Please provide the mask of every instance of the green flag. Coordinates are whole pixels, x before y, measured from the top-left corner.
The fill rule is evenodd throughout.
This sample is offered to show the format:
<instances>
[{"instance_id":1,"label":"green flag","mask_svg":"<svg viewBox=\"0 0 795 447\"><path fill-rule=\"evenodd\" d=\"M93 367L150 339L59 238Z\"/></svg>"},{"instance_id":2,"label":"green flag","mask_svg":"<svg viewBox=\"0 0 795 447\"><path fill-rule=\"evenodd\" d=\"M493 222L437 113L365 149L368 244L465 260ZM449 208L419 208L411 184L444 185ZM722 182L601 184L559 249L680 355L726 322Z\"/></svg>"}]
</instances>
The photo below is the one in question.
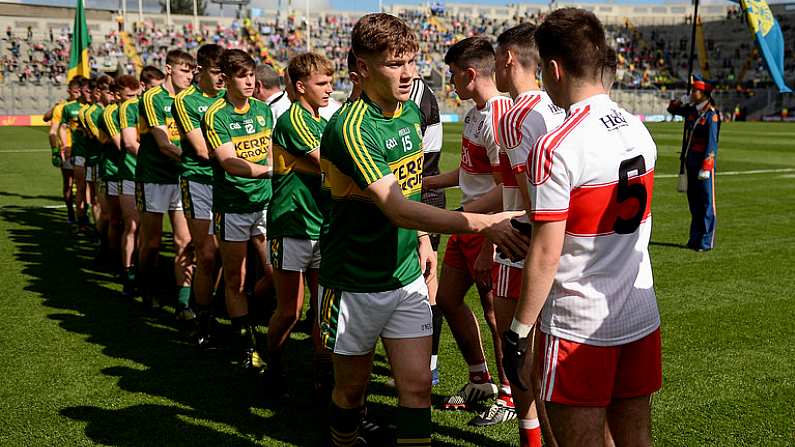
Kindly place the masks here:
<instances>
[{"instance_id":1,"label":"green flag","mask_svg":"<svg viewBox=\"0 0 795 447\"><path fill-rule=\"evenodd\" d=\"M68 65L67 79L70 80L77 75L81 75L85 77L90 77L90 69L88 51L91 41L86 22L83 0L77 0L77 4L76 9L73 27L69 66Z\"/></svg>"}]
</instances>

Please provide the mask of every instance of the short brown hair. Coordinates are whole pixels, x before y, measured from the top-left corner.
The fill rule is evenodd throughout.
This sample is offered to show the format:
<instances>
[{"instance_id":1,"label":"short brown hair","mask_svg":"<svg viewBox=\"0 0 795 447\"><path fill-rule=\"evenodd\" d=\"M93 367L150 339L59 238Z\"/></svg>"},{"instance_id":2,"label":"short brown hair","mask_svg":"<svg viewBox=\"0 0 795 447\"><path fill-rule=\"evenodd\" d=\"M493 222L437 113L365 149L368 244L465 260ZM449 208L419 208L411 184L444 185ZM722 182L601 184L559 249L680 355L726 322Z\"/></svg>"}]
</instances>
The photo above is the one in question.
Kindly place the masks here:
<instances>
[{"instance_id":1,"label":"short brown hair","mask_svg":"<svg viewBox=\"0 0 795 447\"><path fill-rule=\"evenodd\" d=\"M245 70L248 69L253 72L255 70L256 64L252 57L244 51L239 49L228 49L222 54L220 66L222 72L228 76L236 76Z\"/></svg>"},{"instance_id":2,"label":"short brown hair","mask_svg":"<svg viewBox=\"0 0 795 447\"><path fill-rule=\"evenodd\" d=\"M173 49L168 52L166 56L166 65L172 66L179 65L187 65L190 67L195 67L196 65L195 59L188 52L181 49Z\"/></svg>"},{"instance_id":3,"label":"short brown hair","mask_svg":"<svg viewBox=\"0 0 795 447\"><path fill-rule=\"evenodd\" d=\"M305 53L294 57L290 60L287 68L290 80L294 87L297 81L309 76L313 73L319 73L331 76L334 74L334 68L331 62L323 56L315 53Z\"/></svg>"},{"instance_id":4,"label":"short brown hair","mask_svg":"<svg viewBox=\"0 0 795 447\"><path fill-rule=\"evenodd\" d=\"M381 53L390 55L401 56L408 53L416 53L419 48L417 36L400 18L384 13L373 13L361 17L354 27L351 38L351 46L354 53L357 57L366 57Z\"/></svg>"},{"instance_id":5,"label":"short brown hair","mask_svg":"<svg viewBox=\"0 0 795 447\"><path fill-rule=\"evenodd\" d=\"M495 65L495 52L491 43L486 37L474 36L462 40L450 47L445 55L444 62L448 65L454 64L462 69L473 68L479 73L486 75L490 75L494 73Z\"/></svg>"},{"instance_id":6,"label":"short brown hair","mask_svg":"<svg viewBox=\"0 0 795 447\"><path fill-rule=\"evenodd\" d=\"M101 76L97 78L95 86L96 89L103 90L110 89L110 88L113 83L113 79L111 76L107 75L101 75Z\"/></svg>"},{"instance_id":7,"label":"short brown hair","mask_svg":"<svg viewBox=\"0 0 795 447\"><path fill-rule=\"evenodd\" d=\"M145 84L150 84L154 81L159 81L165 79L165 75L160 69L156 67L151 65L146 65L142 70L140 74L140 81Z\"/></svg>"},{"instance_id":8,"label":"short brown hair","mask_svg":"<svg viewBox=\"0 0 795 447\"><path fill-rule=\"evenodd\" d=\"M600 79L602 72L607 64L607 45L604 28L598 18L592 13L583 9L571 8L563 8L550 13L537 29L534 35L541 58L546 61L553 59L557 60L573 77L583 79L587 78Z\"/></svg>"},{"instance_id":9,"label":"short brown hair","mask_svg":"<svg viewBox=\"0 0 795 447\"><path fill-rule=\"evenodd\" d=\"M534 37L534 33L536 28L533 24L526 22L509 29L500 34L497 39L497 45L504 50L510 49L517 57L518 63L525 68L531 68L539 64L540 58Z\"/></svg>"},{"instance_id":10,"label":"short brown hair","mask_svg":"<svg viewBox=\"0 0 795 447\"><path fill-rule=\"evenodd\" d=\"M204 70L212 68L218 68L220 65L221 58L224 51L224 48L216 44L205 44L200 47L197 52L197 64Z\"/></svg>"},{"instance_id":11,"label":"short brown hair","mask_svg":"<svg viewBox=\"0 0 795 447\"><path fill-rule=\"evenodd\" d=\"M84 79L86 79L81 75L77 75L71 79L68 83L67 88L80 88Z\"/></svg>"},{"instance_id":12,"label":"short brown hair","mask_svg":"<svg viewBox=\"0 0 795 447\"><path fill-rule=\"evenodd\" d=\"M137 90L139 87L139 81L134 77L130 75L121 75L116 79L116 83L118 90L125 89Z\"/></svg>"}]
</instances>

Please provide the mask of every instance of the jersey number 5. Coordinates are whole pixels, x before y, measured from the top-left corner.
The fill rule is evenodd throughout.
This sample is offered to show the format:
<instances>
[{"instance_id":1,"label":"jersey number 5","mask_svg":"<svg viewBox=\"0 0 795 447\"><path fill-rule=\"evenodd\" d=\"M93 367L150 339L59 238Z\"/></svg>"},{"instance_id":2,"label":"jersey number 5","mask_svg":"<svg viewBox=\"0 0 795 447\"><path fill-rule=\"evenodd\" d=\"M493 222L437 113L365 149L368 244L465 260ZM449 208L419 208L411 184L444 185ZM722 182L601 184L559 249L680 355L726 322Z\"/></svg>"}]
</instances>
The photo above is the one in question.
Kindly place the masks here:
<instances>
[{"instance_id":1,"label":"jersey number 5","mask_svg":"<svg viewBox=\"0 0 795 447\"><path fill-rule=\"evenodd\" d=\"M630 234L636 231L642 220L646 209L648 197L644 184L640 183L629 184L629 173L635 171L633 176L640 176L646 173L646 168L644 159L642 155L641 155L622 161L619 167L619 176L617 194L617 202L620 206L628 200L633 198L638 201L638 207L636 213L631 217L627 219L622 218L620 212L613 226L613 230L619 234Z\"/></svg>"}]
</instances>

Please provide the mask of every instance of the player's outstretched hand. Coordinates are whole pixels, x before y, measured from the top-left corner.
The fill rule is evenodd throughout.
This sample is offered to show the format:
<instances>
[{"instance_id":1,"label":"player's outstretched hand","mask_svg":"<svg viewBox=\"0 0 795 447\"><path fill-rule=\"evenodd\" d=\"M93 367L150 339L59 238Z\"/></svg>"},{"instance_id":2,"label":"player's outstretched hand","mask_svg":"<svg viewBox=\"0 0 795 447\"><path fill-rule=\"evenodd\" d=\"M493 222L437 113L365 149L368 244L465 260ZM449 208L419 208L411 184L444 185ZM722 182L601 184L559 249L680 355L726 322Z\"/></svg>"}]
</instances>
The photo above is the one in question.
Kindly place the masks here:
<instances>
[{"instance_id":1,"label":"player's outstretched hand","mask_svg":"<svg viewBox=\"0 0 795 447\"><path fill-rule=\"evenodd\" d=\"M511 219L520 217L526 213L523 211L507 211L488 216L492 219L492 224L487 227L483 233L488 239L499 247L500 252L513 261L521 260L525 258L528 248L530 239L529 236L524 234L511 224Z\"/></svg>"},{"instance_id":2,"label":"player's outstretched hand","mask_svg":"<svg viewBox=\"0 0 795 447\"><path fill-rule=\"evenodd\" d=\"M502 361L505 372L512 386L518 386L523 392L529 389L529 383L531 361L530 336L522 338L515 332L510 329L503 333L502 341L503 357Z\"/></svg>"}]
</instances>

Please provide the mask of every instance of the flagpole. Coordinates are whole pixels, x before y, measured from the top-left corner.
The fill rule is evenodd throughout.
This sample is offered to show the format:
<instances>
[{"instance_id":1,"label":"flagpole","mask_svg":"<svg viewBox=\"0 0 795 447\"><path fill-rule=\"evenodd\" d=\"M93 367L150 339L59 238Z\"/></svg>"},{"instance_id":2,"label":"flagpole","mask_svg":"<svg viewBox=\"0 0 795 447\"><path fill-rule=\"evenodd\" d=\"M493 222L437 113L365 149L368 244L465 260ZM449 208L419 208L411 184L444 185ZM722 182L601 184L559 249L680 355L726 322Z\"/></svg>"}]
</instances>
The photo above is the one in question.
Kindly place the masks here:
<instances>
[{"instance_id":1,"label":"flagpole","mask_svg":"<svg viewBox=\"0 0 795 447\"><path fill-rule=\"evenodd\" d=\"M193 0L193 31L194 35L196 35L200 34L198 31L198 0Z\"/></svg>"},{"instance_id":2,"label":"flagpole","mask_svg":"<svg viewBox=\"0 0 795 447\"><path fill-rule=\"evenodd\" d=\"M171 24L171 6L170 4L171 0L166 0L166 6L167 24L167 28L171 29L170 28Z\"/></svg>"},{"instance_id":3,"label":"flagpole","mask_svg":"<svg viewBox=\"0 0 795 447\"><path fill-rule=\"evenodd\" d=\"M698 14L699 0L694 0L694 8L692 20L691 35L688 63L687 88L686 89L688 97L691 92L692 83L691 81L693 73L695 53L695 46L697 22ZM685 124L683 128L682 145L680 153L680 161L679 174L685 174L685 164L687 127Z\"/></svg>"},{"instance_id":4,"label":"flagpole","mask_svg":"<svg viewBox=\"0 0 795 447\"><path fill-rule=\"evenodd\" d=\"M138 0L138 19L139 25L142 29L143 25L143 0Z\"/></svg>"}]
</instances>

